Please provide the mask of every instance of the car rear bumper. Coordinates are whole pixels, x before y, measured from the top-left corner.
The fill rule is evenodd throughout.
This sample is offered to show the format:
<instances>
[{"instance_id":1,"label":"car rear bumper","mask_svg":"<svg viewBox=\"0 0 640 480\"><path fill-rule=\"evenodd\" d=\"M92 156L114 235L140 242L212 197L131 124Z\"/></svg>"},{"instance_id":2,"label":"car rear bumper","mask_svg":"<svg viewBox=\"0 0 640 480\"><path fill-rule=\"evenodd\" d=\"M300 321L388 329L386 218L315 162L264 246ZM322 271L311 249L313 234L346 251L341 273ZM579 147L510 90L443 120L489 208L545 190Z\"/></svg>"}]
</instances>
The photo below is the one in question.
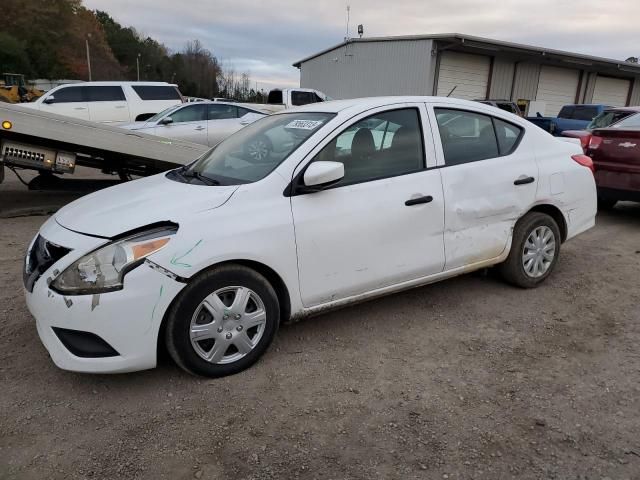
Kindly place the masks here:
<instances>
[{"instance_id":1,"label":"car rear bumper","mask_svg":"<svg viewBox=\"0 0 640 480\"><path fill-rule=\"evenodd\" d=\"M598 195L600 198L616 200L623 201L627 201L640 202L640 190L626 190L611 188L602 187L598 187Z\"/></svg>"}]
</instances>

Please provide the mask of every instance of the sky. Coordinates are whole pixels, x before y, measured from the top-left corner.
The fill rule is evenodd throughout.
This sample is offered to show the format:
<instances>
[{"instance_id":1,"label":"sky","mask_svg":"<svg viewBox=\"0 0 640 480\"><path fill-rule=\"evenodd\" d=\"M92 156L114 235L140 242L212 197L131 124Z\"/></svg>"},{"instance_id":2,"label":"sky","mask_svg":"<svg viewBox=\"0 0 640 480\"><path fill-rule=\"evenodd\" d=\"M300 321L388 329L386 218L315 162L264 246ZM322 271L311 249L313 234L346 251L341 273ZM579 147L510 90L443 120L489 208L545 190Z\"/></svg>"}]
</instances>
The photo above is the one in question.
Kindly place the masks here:
<instances>
[{"instance_id":1,"label":"sky","mask_svg":"<svg viewBox=\"0 0 640 480\"><path fill-rule=\"evenodd\" d=\"M159 41L174 51L182 49L189 40L198 39L226 66L241 72L247 71L259 88L298 86L299 70L291 66L294 62L343 41L346 34L347 5L350 5L350 34L355 37L357 24L364 24L365 37L441 33L461 33L592 55L624 60L630 56L640 56L640 35L637 28L637 20L640 16L640 1L636 0L318 0L253 0L83 0L86 8L104 10L119 22Z\"/></svg>"}]
</instances>

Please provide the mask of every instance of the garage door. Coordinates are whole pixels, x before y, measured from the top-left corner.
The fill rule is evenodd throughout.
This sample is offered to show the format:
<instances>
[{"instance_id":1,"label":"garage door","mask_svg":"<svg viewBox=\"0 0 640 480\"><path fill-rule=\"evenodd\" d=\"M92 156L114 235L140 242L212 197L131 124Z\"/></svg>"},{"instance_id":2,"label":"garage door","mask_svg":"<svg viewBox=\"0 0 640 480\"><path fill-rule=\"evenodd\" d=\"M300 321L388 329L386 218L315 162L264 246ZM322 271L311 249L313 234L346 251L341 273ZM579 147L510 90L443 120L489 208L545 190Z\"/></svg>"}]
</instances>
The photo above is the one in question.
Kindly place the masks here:
<instances>
[{"instance_id":1,"label":"garage door","mask_svg":"<svg viewBox=\"0 0 640 480\"><path fill-rule=\"evenodd\" d=\"M611 106L626 106L629 92L631 84L629 80L602 76L598 76L596 79L592 103L597 104L603 104Z\"/></svg>"},{"instance_id":2,"label":"garage door","mask_svg":"<svg viewBox=\"0 0 640 480\"><path fill-rule=\"evenodd\" d=\"M490 58L486 56L454 52L447 52L442 53L438 75L437 90L437 96L446 96L453 90L451 97L473 100L486 98L490 66Z\"/></svg>"},{"instance_id":3,"label":"garage door","mask_svg":"<svg viewBox=\"0 0 640 480\"><path fill-rule=\"evenodd\" d=\"M546 103L544 115L549 116L556 116L564 105L569 104L574 104L576 97L579 81L579 71L577 70L546 66L542 66L539 78L536 100Z\"/></svg>"}]
</instances>

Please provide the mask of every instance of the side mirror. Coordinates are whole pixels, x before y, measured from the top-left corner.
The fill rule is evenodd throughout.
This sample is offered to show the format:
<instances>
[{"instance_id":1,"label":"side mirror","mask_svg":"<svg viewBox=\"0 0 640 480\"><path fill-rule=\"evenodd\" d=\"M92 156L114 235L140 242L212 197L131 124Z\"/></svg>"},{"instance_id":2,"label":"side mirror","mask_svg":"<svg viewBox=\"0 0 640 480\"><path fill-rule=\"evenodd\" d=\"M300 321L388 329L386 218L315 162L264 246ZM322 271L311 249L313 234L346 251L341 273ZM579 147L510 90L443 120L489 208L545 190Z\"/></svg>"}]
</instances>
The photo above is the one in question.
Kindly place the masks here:
<instances>
[{"instance_id":1,"label":"side mirror","mask_svg":"<svg viewBox=\"0 0 640 480\"><path fill-rule=\"evenodd\" d=\"M43 103L47 104L51 104L55 102L55 98L54 95L49 95L48 97L44 99Z\"/></svg>"},{"instance_id":2,"label":"side mirror","mask_svg":"<svg viewBox=\"0 0 640 480\"><path fill-rule=\"evenodd\" d=\"M303 190L308 192L319 191L336 183L344 178L344 164L340 162L330 161L315 161L309 165L304 174L304 186Z\"/></svg>"},{"instance_id":3,"label":"side mirror","mask_svg":"<svg viewBox=\"0 0 640 480\"><path fill-rule=\"evenodd\" d=\"M173 121L172 117L168 116L160 120L159 123L161 125L168 125L173 123Z\"/></svg>"}]
</instances>

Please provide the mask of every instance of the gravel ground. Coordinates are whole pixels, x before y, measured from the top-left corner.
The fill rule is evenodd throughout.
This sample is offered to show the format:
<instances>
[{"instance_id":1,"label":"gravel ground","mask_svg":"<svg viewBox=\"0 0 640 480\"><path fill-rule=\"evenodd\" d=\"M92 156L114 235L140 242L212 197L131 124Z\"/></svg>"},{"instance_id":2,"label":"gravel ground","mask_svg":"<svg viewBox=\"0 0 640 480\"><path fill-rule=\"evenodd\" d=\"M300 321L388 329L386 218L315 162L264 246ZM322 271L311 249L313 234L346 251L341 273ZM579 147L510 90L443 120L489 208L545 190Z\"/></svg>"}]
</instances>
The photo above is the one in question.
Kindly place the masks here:
<instances>
[{"instance_id":1,"label":"gravel ground","mask_svg":"<svg viewBox=\"0 0 640 480\"><path fill-rule=\"evenodd\" d=\"M396 479L640 479L640 205L621 204L613 212L599 215L597 227L563 246L560 263L551 278L536 291L511 288L490 275L472 274L282 327L271 349L255 367L235 376L211 381L186 375L165 358L156 370L124 375L102 376L68 373L55 368L40 342L22 296L21 265L24 249L46 216L14 216L43 212L69 200L73 195L26 192L9 173L8 182L0 187L0 374L0 479L146 478L151 479Z\"/></svg>"}]
</instances>

